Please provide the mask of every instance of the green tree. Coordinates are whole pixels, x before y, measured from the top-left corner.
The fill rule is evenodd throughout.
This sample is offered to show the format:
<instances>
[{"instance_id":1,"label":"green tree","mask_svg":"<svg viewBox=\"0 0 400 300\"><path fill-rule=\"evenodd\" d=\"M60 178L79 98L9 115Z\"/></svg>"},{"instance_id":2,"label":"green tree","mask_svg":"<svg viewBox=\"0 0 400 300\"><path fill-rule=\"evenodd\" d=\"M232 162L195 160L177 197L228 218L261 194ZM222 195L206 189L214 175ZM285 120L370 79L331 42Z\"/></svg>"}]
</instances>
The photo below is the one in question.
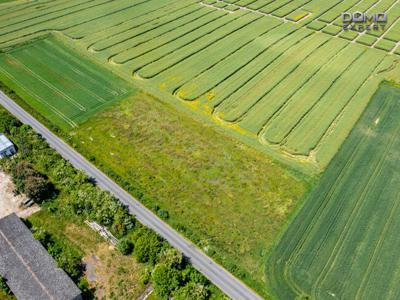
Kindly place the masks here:
<instances>
[{"instance_id":1,"label":"green tree","mask_svg":"<svg viewBox=\"0 0 400 300\"><path fill-rule=\"evenodd\" d=\"M6 279L0 276L0 289L3 293L7 295L11 294L11 292L7 284Z\"/></svg>"},{"instance_id":2,"label":"green tree","mask_svg":"<svg viewBox=\"0 0 400 300\"><path fill-rule=\"evenodd\" d=\"M158 256L163 247L161 239L154 233L149 230L144 230L138 238L135 243L134 254L138 261L144 263L148 262L154 265L158 261Z\"/></svg>"},{"instance_id":3,"label":"green tree","mask_svg":"<svg viewBox=\"0 0 400 300\"><path fill-rule=\"evenodd\" d=\"M178 289L173 295L174 300L204 300L208 299L209 295L209 291L208 290L204 285L196 283L190 283L185 286Z\"/></svg>"},{"instance_id":4,"label":"green tree","mask_svg":"<svg viewBox=\"0 0 400 300\"><path fill-rule=\"evenodd\" d=\"M12 170L12 177L16 187L16 190L21 193L24 193L35 201L40 201L46 198L50 195L52 188L49 182L45 177L35 170L31 164L25 161L21 161L16 164Z\"/></svg>"},{"instance_id":5,"label":"green tree","mask_svg":"<svg viewBox=\"0 0 400 300\"><path fill-rule=\"evenodd\" d=\"M5 112L1 112L0 115L0 131L7 134L10 134L13 128L16 128L21 126L23 124L20 122L12 116Z\"/></svg>"},{"instance_id":6,"label":"green tree","mask_svg":"<svg viewBox=\"0 0 400 300\"><path fill-rule=\"evenodd\" d=\"M49 196L51 188L50 187L49 183L44 177L40 176L30 176L25 179L24 184L24 192L28 197L37 202L39 202L45 199Z\"/></svg>"},{"instance_id":7,"label":"green tree","mask_svg":"<svg viewBox=\"0 0 400 300\"><path fill-rule=\"evenodd\" d=\"M164 264L158 264L155 268L152 274L152 281L156 294L160 296L163 299L167 299L169 295L179 287L182 281L181 274L179 270L172 268Z\"/></svg>"},{"instance_id":8,"label":"green tree","mask_svg":"<svg viewBox=\"0 0 400 300\"><path fill-rule=\"evenodd\" d=\"M51 236L47 231L41 228L34 228L32 229L33 233L33 237L37 240L47 249L49 244L52 243Z\"/></svg>"},{"instance_id":9,"label":"green tree","mask_svg":"<svg viewBox=\"0 0 400 300\"><path fill-rule=\"evenodd\" d=\"M190 265L186 265L185 269L182 272L185 282L190 282L197 283L203 285L208 285L209 283L207 279L199 272Z\"/></svg>"},{"instance_id":10,"label":"green tree","mask_svg":"<svg viewBox=\"0 0 400 300\"><path fill-rule=\"evenodd\" d=\"M168 248L163 251L160 258L160 263L162 263L173 268L180 269L183 265L183 255L179 251L174 248Z\"/></svg>"},{"instance_id":11,"label":"green tree","mask_svg":"<svg viewBox=\"0 0 400 300\"><path fill-rule=\"evenodd\" d=\"M124 255L129 255L132 253L134 246L134 244L128 239L124 238L120 240L119 241L117 247L120 252Z\"/></svg>"},{"instance_id":12,"label":"green tree","mask_svg":"<svg viewBox=\"0 0 400 300\"><path fill-rule=\"evenodd\" d=\"M79 280L83 273L83 267L81 262L82 258L80 254L76 251L75 250L68 247L63 247L63 251L56 257L57 266L61 268L75 281Z\"/></svg>"}]
</instances>

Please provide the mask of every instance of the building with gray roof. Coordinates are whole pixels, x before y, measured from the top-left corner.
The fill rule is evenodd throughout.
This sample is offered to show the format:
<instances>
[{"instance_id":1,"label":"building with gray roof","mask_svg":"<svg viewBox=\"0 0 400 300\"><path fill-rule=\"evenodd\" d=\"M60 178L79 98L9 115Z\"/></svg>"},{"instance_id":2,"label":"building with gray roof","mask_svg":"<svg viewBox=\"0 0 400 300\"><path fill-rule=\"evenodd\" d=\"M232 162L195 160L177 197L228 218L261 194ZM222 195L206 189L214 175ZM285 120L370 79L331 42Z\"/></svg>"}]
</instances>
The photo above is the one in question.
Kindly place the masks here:
<instances>
[{"instance_id":1,"label":"building with gray roof","mask_svg":"<svg viewBox=\"0 0 400 300\"><path fill-rule=\"evenodd\" d=\"M0 159L6 157L10 156L16 153L16 150L14 145L5 135L1 134L0 135Z\"/></svg>"},{"instance_id":2,"label":"building with gray roof","mask_svg":"<svg viewBox=\"0 0 400 300\"><path fill-rule=\"evenodd\" d=\"M34 239L30 231L20 219L14 213L0 220L0 275L5 278L10 289L19 300L76 300L81 299L81 292L74 283L63 270L57 267L55 262L45 249L38 241Z\"/></svg>"}]
</instances>

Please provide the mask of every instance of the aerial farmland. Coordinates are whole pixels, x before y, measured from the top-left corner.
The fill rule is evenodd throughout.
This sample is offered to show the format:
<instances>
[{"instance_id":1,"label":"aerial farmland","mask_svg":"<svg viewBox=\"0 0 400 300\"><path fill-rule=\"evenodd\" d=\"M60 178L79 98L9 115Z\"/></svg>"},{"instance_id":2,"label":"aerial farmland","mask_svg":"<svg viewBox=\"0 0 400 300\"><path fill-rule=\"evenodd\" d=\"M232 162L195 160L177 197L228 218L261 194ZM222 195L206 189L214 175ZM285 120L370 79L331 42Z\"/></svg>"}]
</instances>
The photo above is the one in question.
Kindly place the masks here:
<instances>
[{"instance_id":1,"label":"aerial farmland","mask_svg":"<svg viewBox=\"0 0 400 300\"><path fill-rule=\"evenodd\" d=\"M168 222L266 298L289 299L300 297L315 299L377 299L378 293L388 299L398 299L399 291L386 278L376 279L393 254L387 245L397 242L394 233L398 196L395 190L396 141L400 75L400 0L386 0L130 0L18 0L0 2L0 82L24 99L20 104L48 126L59 133L130 192L143 195L143 203L157 213L168 211ZM343 14L362 13L369 18L361 25L343 21ZM390 266L393 278L397 278L397 261ZM384 16L384 20L371 21L374 14Z\"/></svg>"},{"instance_id":2,"label":"aerial farmland","mask_svg":"<svg viewBox=\"0 0 400 300\"><path fill-rule=\"evenodd\" d=\"M298 296L314 299L332 299L337 297L341 299L398 299L400 291L397 286L400 263L393 251L399 241L397 233L399 224L397 216L399 212L398 174L399 124L398 120L399 108L399 90L386 86L380 89L357 125L348 138L305 205L285 234L270 260L268 267L271 283L280 299L293 299Z\"/></svg>"}]
</instances>

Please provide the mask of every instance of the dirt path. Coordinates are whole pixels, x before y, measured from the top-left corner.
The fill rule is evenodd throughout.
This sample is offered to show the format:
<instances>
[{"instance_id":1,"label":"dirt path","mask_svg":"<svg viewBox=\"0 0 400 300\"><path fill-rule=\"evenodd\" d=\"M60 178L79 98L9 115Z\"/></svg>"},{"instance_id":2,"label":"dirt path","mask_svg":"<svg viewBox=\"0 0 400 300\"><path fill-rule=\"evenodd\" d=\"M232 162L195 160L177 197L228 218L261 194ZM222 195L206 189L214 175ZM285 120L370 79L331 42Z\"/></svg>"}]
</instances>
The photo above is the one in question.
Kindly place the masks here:
<instances>
[{"instance_id":1,"label":"dirt path","mask_svg":"<svg viewBox=\"0 0 400 300\"><path fill-rule=\"evenodd\" d=\"M20 207L21 202L27 198L22 195L15 196L13 190L14 192L14 187L10 177L6 174L0 171L0 219L14 212L20 217L24 218L36 212L40 209L36 204L29 208L25 209Z\"/></svg>"}]
</instances>

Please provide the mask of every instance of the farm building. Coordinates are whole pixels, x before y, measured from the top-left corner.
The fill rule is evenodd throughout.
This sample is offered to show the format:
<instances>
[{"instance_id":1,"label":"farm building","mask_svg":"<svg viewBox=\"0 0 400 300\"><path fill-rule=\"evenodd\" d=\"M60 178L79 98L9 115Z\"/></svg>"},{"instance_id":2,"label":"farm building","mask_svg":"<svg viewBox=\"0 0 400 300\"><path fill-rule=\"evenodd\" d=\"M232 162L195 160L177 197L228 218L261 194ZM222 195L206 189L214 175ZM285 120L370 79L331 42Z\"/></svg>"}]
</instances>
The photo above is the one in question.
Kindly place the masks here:
<instances>
[{"instance_id":1,"label":"farm building","mask_svg":"<svg viewBox=\"0 0 400 300\"><path fill-rule=\"evenodd\" d=\"M0 159L5 157L10 156L16 153L16 150L14 145L5 135L1 134L0 135Z\"/></svg>"},{"instance_id":2,"label":"farm building","mask_svg":"<svg viewBox=\"0 0 400 300\"><path fill-rule=\"evenodd\" d=\"M69 300L82 299L80 291L64 271L57 267L55 262L45 249L38 241L34 239L30 231L20 219L14 213L4 218L0 219L0 274L6 281L11 290L19 300L43 300L48 299Z\"/></svg>"}]
</instances>

